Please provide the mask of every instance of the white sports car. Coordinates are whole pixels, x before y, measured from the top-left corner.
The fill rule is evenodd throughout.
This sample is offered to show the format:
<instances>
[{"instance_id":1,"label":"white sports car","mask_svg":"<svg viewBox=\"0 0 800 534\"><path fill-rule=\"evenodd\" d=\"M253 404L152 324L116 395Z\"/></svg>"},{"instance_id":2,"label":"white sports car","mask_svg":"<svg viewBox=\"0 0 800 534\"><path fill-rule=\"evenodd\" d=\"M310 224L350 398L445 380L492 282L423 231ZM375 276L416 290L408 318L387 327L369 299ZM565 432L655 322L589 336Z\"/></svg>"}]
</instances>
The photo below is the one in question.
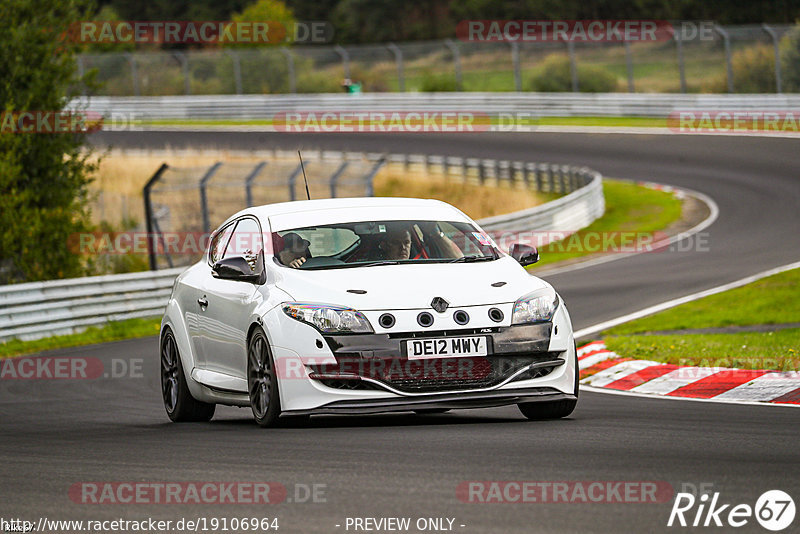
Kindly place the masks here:
<instances>
[{"instance_id":1,"label":"white sports car","mask_svg":"<svg viewBox=\"0 0 800 534\"><path fill-rule=\"evenodd\" d=\"M577 358L570 317L564 304L551 286L522 268L539 260L535 248L516 244L506 255L478 225L458 209L440 201L396 198L360 198L289 202L245 209L230 218L214 233L206 255L177 278L162 321L160 343L162 393L166 411L173 421L210 420L217 404L249 406L261 427L312 414L359 414L398 411L436 413L458 408L478 408L516 404L528 419L567 417L573 410L578 398Z\"/></svg>"}]
</instances>

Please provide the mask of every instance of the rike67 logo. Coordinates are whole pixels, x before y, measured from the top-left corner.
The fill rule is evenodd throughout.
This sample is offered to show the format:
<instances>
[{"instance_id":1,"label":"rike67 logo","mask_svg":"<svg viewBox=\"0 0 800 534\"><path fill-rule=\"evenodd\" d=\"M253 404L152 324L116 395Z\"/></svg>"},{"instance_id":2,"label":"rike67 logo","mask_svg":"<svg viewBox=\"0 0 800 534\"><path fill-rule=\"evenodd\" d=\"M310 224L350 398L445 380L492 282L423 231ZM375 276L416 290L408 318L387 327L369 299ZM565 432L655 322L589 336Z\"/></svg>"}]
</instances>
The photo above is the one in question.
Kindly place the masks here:
<instances>
[{"instance_id":1,"label":"rike67 logo","mask_svg":"<svg viewBox=\"0 0 800 534\"><path fill-rule=\"evenodd\" d=\"M762 494L756 501L755 506L743 503L734 505L720 502L720 492L715 492L711 495L704 493L698 497L691 493L679 492L676 497L666 526L696 527L723 526L738 528L749 524L753 518L764 528L771 531L781 531L791 525L795 517L795 504L791 496L780 490L769 490Z\"/></svg>"}]
</instances>

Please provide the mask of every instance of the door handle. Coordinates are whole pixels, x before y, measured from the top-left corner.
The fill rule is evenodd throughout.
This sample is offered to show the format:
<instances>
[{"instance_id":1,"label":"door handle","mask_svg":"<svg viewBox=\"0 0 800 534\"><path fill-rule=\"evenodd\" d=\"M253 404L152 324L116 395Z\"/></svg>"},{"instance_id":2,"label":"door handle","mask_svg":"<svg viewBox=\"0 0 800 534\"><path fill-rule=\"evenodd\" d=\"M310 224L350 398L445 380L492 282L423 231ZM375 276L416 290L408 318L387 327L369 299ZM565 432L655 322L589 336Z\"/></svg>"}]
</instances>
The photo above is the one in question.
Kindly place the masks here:
<instances>
[{"instance_id":1,"label":"door handle","mask_svg":"<svg viewBox=\"0 0 800 534\"><path fill-rule=\"evenodd\" d=\"M198 299L197 301L200 306L204 308L208 306L208 300L204 297Z\"/></svg>"}]
</instances>

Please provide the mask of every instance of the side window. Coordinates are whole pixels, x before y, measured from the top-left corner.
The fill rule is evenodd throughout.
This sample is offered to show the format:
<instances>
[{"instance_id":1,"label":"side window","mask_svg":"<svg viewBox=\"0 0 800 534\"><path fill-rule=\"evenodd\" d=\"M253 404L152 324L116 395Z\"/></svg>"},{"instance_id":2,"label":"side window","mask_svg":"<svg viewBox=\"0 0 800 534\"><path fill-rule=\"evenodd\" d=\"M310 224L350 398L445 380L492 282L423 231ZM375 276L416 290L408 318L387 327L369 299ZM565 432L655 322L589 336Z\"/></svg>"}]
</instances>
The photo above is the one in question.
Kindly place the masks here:
<instances>
[{"instance_id":1,"label":"side window","mask_svg":"<svg viewBox=\"0 0 800 534\"><path fill-rule=\"evenodd\" d=\"M237 256L253 257L263 250L263 238L259 224L255 219L248 217L239 220L228 245L223 254L222 258Z\"/></svg>"},{"instance_id":2,"label":"side window","mask_svg":"<svg viewBox=\"0 0 800 534\"><path fill-rule=\"evenodd\" d=\"M233 231L236 223L234 222L222 229L213 237L210 245L209 262L212 265L223 257L223 253Z\"/></svg>"}]
</instances>

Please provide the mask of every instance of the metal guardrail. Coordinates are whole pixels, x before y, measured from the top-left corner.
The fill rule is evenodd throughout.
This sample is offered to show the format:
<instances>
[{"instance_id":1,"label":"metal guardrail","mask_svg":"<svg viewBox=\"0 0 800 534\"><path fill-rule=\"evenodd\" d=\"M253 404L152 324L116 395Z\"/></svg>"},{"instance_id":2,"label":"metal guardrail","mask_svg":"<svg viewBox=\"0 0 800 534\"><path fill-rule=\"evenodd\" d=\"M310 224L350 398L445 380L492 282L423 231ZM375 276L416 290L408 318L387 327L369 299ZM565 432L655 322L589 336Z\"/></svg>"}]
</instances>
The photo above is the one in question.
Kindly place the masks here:
<instances>
[{"instance_id":1,"label":"metal guardrail","mask_svg":"<svg viewBox=\"0 0 800 534\"><path fill-rule=\"evenodd\" d=\"M128 274L110 275L0 286L0 342L15 338L26 340L71 333L89 326L100 325L106 322L141 317L152 317L162 314L176 276L186 267ZM447 176L454 176L471 183L505 183L510 186L526 187L539 191L566 194L556 200L526 210L479 220L479 224L487 231L502 232L577 230L586 226L604 213L605 206L601 174L588 168L563 165L424 155L393 154L389 155L367 154L368 160L385 161L389 165L401 165L409 171L421 170L425 172L437 168Z\"/></svg>"},{"instance_id":2,"label":"metal guardrail","mask_svg":"<svg viewBox=\"0 0 800 534\"><path fill-rule=\"evenodd\" d=\"M156 316L162 313L176 277L184 268L160 271L88 277L0 286L0 341L16 338L26 340L71 333L78 329L111 321L142 317Z\"/></svg>"},{"instance_id":3,"label":"metal guardrail","mask_svg":"<svg viewBox=\"0 0 800 534\"><path fill-rule=\"evenodd\" d=\"M478 93L376 93L356 95L325 94L305 95L231 95L148 97L82 97L72 101L71 108L81 107L111 118L116 116L141 120L167 119L234 120L260 119L269 120L279 113L306 111L329 111L346 112L369 111L414 111L419 112L468 111L491 114L508 113L528 113L534 116L630 116L665 117L676 110L769 110L782 111L800 108L800 94L758 95L695 94L553 93Z\"/></svg>"},{"instance_id":4,"label":"metal guardrail","mask_svg":"<svg viewBox=\"0 0 800 534\"><path fill-rule=\"evenodd\" d=\"M571 193L550 202L528 209L508 214L482 219L477 221L484 230L502 232L525 232L529 231L546 232L582 229L604 214L605 208L601 174L586 167L577 168L569 166L528 164L533 168L528 172L537 172L537 176L543 174L556 180L568 180L577 185Z\"/></svg>"}]
</instances>

